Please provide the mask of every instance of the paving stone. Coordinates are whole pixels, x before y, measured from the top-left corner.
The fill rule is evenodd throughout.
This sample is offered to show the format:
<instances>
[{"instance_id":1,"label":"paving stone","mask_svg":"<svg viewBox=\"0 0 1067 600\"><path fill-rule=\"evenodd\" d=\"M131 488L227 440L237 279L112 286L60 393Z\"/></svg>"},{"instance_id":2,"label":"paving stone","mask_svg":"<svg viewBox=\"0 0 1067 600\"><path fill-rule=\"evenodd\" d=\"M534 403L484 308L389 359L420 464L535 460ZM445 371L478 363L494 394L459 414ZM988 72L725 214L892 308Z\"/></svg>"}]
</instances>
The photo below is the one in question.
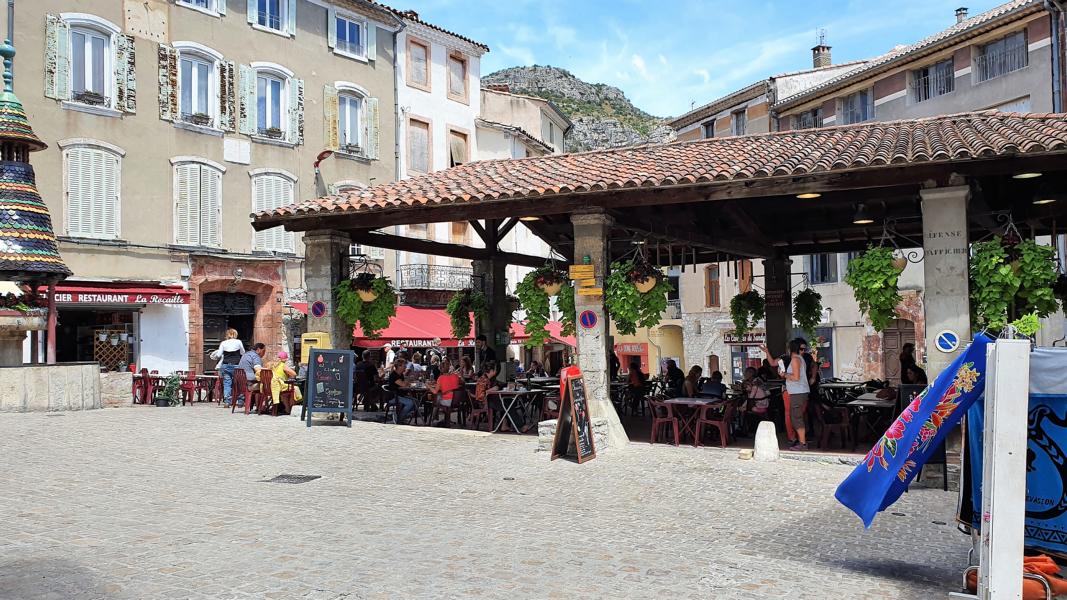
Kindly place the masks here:
<instances>
[{"instance_id":1,"label":"paving stone","mask_svg":"<svg viewBox=\"0 0 1067 600\"><path fill-rule=\"evenodd\" d=\"M309 429L297 420L238 414L204 405L166 409L137 407L69 413L61 420L38 414L0 414L0 447L6 466L0 473L0 504L10 509L0 524L0 598L200 598L223 599L301 598L320 600L591 598L940 598L957 587L970 543L952 524L956 494L916 488L884 515L868 531L832 497L837 484L851 471L847 465L788 460L766 463L738 460L735 452L641 444L606 453L586 464L548 460L533 436L487 435L356 422L351 428L320 425ZM264 482L280 474L321 475L319 479L296 485Z\"/></svg>"}]
</instances>

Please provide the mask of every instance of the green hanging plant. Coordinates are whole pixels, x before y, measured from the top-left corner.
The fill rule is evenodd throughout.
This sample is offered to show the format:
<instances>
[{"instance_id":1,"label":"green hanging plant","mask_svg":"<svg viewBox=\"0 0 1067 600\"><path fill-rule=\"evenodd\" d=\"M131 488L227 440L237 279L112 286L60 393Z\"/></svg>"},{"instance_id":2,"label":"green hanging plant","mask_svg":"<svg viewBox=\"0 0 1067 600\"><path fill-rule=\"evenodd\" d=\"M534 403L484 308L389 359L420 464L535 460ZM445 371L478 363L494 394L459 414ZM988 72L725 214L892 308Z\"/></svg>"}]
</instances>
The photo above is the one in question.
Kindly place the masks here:
<instances>
[{"instance_id":1,"label":"green hanging plant","mask_svg":"<svg viewBox=\"0 0 1067 600\"><path fill-rule=\"evenodd\" d=\"M752 290L735 295L731 300L730 305L731 318L735 327L735 334L740 337L757 325L759 321L765 317L765 300L757 291Z\"/></svg>"},{"instance_id":2,"label":"green hanging plant","mask_svg":"<svg viewBox=\"0 0 1067 600\"><path fill-rule=\"evenodd\" d=\"M488 311L488 303L485 296L482 292L468 288L456 292L446 306L446 311L449 315L453 337L459 341L470 336L473 324L471 320L471 312L478 318L484 317Z\"/></svg>"},{"instance_id":3,"label":"green hanging plant","mask_svg":"<svg viewBox=\"0 0 1067 600\"><path fill-rule=\"evenodd\" d=\"M972 244L970 264L970 297L973 320L977 328L983 328L996 332L1004 328L1007 324L1032 314L1038 319L1049 316L1059 308L1056 293L1058 276L1052 247L1040 245L1032 240L1017 241L998 237L992 240ZM1032 321L1024 318L1024 327L1032 326Z\"/></svg>"},{"instance_id":4,"label":"green hanging plant","mask_svg":"<svg viewBox=\"0 0 1067 600\"><path fill-rule=\"evenodd\" d=\"M337 303L337 315L349 325L354 325L358 322L366 338L379 338L380 331L388 327L391 319L396 314L397 294L387 278L375 276L369 273L360 273L356 279L342 281L335 288ZM361 290L365 295L369 290L374 297L372 301L364 301L360 294Z\"/></svg>"},{"instance_id":5,"label":"green hanging plant","mask_svg":"<svg viewBox=\"0 0 1067 600\"><path fill-rule=\"evenodd\" d=\"M1037 333L1041 326L1040 319L1036 313L1029 313L1012 322L1011 325L1020 333L1028 337L1032 337Z\"/></svg>"},{"instance_id":6,"label":"green hanging plant","mask_svg":"<svg viewBox=\"0 0 1067 600\"><path fill-rule=\"evenodd\" d=\"M893 249L885 247L870 247L866 251L849 262L845 281L851 288L861 311L871 322L876 331L883 332L897 317L896 308L902 300L898 290L898 281L901 271L895 263Z\"/></svg>"},{"instance_id":7,"label":"green hanging plant","mask_svg":"<svg viewBox=\"0 0 1067 600\"><path fill-rule=\"evenodd\" d=\"M576 321L575 290L572 284L568 281L564 281L556 298L557 308L561 314L560 318L561 328L561 334L565 336L572 336L576 335Z\"/></svg>"},{"instance_id":8,"label":"green hanging plant","mask_svg":"<svg viewBox=\"0 0 1067 600\"><path fill-rule=\"evenodd\" d=\"M816 329L822 319L822 312L821 295L812 288L807 288L797 293L794 299L793 312L793 316L799 327L803 331L813 340L816 335Z\"/></svg>"},{"instance_id":9,"label":"green hanging plant","mask_svg":"<svg viewBox=\"0 0 1067 600\"><path fill-rule=\"evenodd\" d=\"M604 291L605 305L620 335L634 335L638 327L654 327L659 323L667 306L667 296L672 287L656 268L631 259L624 261L617 261L611 264L609 274L605 281ZM647 291L642 293L635 283L635 271L642 280L649 276L656 279L655 285ZM649 268L655 269L655 274L650 274Z\"/></svg>"},{"instance_id":10,"label":"green hanging plant","mask_svg":"<svg viewBox=\"0 0 1067 600\"><path fill-rule=\"evenodd\" d=\"M543 345L550 337L546 328L550 317L550 296L546 291L546 283L558 283L563 277L551 266L546 265L528 273L516 287L515 293L522 308L526 314L526 320L524 328L527 338L523 345L533 348Z\"/></svg>"}]
</instances>

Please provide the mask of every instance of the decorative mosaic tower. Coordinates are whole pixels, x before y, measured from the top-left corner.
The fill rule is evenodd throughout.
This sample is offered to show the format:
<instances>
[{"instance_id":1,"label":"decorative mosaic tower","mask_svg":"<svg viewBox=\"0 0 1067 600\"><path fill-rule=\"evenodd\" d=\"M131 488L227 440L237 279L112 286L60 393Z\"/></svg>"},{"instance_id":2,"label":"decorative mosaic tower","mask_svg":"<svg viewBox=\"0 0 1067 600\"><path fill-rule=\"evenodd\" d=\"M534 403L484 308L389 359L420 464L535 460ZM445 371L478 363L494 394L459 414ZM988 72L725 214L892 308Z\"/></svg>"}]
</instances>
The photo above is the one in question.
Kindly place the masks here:
<instances>
[{"instance_id":1,"label":"decorative mosaic tower","mask_svg":"<svg viewBox=\"0 0 1067 600\"><path fill-rule=\"evenodd\" d=\"M8 39L0 45L0 56L4 62L3 90L0 94L0 281L13 281L36 290L37 286L54 284L72 274L60 256L48 209L36 188L34 171L29 162L29 153L46 149L47 145L34 134L23 107L13 91L12 61L16 51ZM0 365L22 365L22 344L28 330L44 330L47 326L46 316L39 311L6 310L0 307Z\"/></svg>"}]
</instances>

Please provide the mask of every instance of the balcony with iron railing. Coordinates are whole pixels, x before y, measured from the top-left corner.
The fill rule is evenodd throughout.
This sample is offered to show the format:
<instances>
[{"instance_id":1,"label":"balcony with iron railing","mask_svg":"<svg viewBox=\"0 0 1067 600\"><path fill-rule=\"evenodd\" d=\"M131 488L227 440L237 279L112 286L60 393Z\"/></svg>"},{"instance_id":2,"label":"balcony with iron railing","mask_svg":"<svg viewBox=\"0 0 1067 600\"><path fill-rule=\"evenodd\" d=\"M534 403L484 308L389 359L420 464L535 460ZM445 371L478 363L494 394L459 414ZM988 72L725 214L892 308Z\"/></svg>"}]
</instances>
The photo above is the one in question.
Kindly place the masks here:
<instances>
[{"instance_id":1,"label":"balcony with iron railing","mask_svg":"<svg viewBox=\"0 0 1067 600\"><path fill-rule=\"evenodd\" d=\"M666 320L681 319L682 314L681 307L681 302L678 298L674 300L668 300L667 305L662 314L662 318Z\"/></svg>"},{"instance_id":2,"label":"balcony with iron railing","mask_svg":"<svg viewBox=\"0 0 1067 600\"><path fill-rule=\"evenodd\" d=\"M408 264L397 267L397 288L401 290L429 290L456 291L472 287L480 289L481 277L476 277L471 267L463 267L421 264Z\"/></svg>"},{"instance_id":3,"label":"balcony with iron railing","mask_svg":"<svg viewBox=\"0 0 1067 600\"><path fill-rule=\"evenodd\" d=\"M983 82L1016 70L1022 69L1028 65L1028 50L1025 43L1017 43L988 51L974 58L974 73L977 82Z\"/></svg>"},{"instance_id":4,"label":"balcony with iron railing","mask_svg":"<svg viewBox=\"0 0 1067 600\"><path fill-rule=\"evenodd\" d=\"M950 70L938 70L927 75L915 77L912 82L912 96L915 102L922 102L954 91L954 73Z\"/></svg>"}]
</instances>

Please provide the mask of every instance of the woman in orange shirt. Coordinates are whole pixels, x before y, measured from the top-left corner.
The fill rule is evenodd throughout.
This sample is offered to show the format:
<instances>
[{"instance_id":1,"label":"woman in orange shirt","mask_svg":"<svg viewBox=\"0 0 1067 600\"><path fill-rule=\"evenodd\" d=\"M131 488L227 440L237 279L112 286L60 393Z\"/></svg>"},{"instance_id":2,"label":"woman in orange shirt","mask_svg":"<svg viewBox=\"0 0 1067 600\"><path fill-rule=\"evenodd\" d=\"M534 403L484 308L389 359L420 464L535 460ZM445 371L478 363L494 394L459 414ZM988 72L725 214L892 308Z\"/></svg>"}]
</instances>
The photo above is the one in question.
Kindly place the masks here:
<instances>
[{"instance_id":1,"label":"woman in orange shirt","mask_svg":"<svg viewBox=\"0 0 1067 600\"><path fill-rule=\"evenodd\" d=\"M450 360L445 360L441 365L441 375L437 378L435 383L429 385L431 392L438 396L437 404L445 409L445 413L442 421L436 425L446 427L450 425L451 419L450 417L453 407L454 392L462 388L464 384L459 374L455 371L454 366Z\"/></svg>"}]
</instances>

